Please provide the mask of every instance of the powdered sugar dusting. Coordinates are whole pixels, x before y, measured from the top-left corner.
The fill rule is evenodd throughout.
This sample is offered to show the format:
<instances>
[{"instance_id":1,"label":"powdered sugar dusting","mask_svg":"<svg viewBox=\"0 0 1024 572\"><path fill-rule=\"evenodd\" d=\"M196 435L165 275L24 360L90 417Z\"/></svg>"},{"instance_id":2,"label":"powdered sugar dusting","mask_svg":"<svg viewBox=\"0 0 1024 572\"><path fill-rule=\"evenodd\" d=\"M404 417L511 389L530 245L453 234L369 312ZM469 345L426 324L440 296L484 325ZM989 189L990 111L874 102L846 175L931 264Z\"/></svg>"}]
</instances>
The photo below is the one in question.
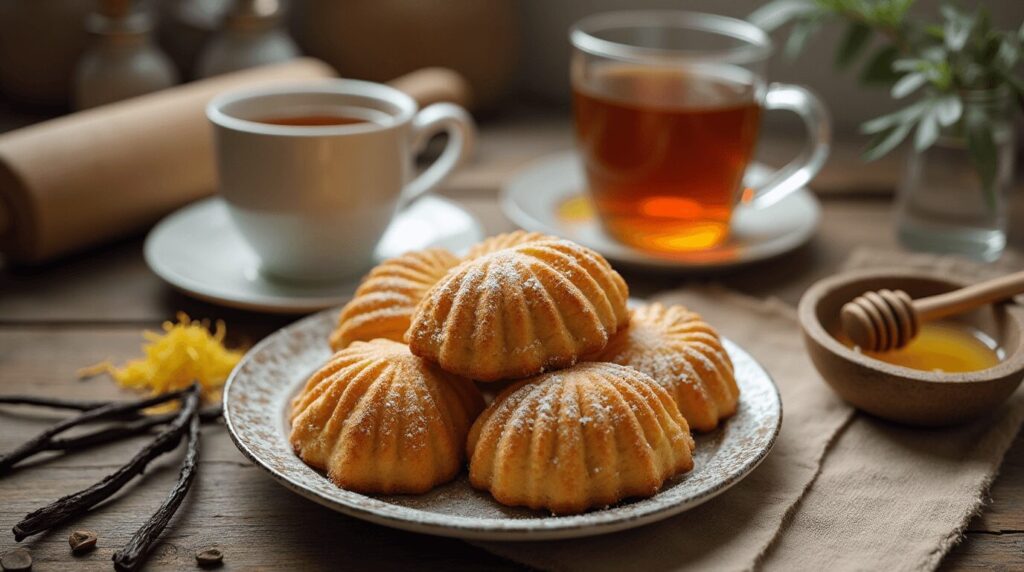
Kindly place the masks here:
<instances>
[{"instance_id":1,"label":"powdered sugar dusting","mask_svg":"<svg viewBox=\"0 0 1024 572\"><path fill-rule=\"evenodd\" d=\"M311 418L326 420L321 428L306 427L299 439L294 441L304 452L309 447L326 448L333 451L327 464L333 474L352 466L356 472L363 463L374 463L384 479L409 480L401 472L412 468L402 466L401 461L413 455L420 459L432 459L441 466L448 466L456 460L438 453L425 457L418 453L441 442L443 451L461 451L467 427L456 427L450 417L444 415L430 393L431 371L420 359L410 354L406 346L382 339L367 343L358 342L336 354L333 364L351 357L357 360L352 366L333 371L316 386L332 385L333 398L322 395L315 405L319 410ZM366 447L378 452L360 451L353 455L343 443L354 434L363 436ZM390 456L399 463L375 462L373 455ZM353 393L355 400L344 400L337 388L344 388L345 395ZM440 390L456 391L452 385L441 385ZM451 382L470 383L463 380L445 380Z\"/></svg>"},{"instance_id":2,"label":"powdered sugar dusting","mask_svg":"<svg viewBox=\"0 0 1024 572\"><path fill-rule=\"evenodd\" d=\"M576 246L560 240L542 240L500 250L468 260L448 273L444 279L426 294L426 298L414 311L408 339L415 352L463 375L485 381L520 377L541 372L544 368L563 367L576 363L583 355L598 350L618 327L617 310L611 310L610 300L619 294L602 291L601 282L589 275L590 269L572 260L573 253L587 254ZM625 300L619 300L624 312Z\"/></svg>"},{"instance_id":3,"label":"powdered sugar dusting","mask_svg":"<svg viewBox=\"0 0 1024 572\"><path fill-rule=\"evenodd\" d=\"M723 342L734 360L736 376L743 395L738 413L716 431L696 437L695 469L682 478L671 481L656 496L574 516L554 517L526 509L506 507L495 502L488 493L472 489L464 473L453 481L422 495L368 496L341 489L296 457L288 442L287 403L308 376L331 356L322 341L330 331L336 315L335 309L305 319L265 339L244 358L225 387L225 417L233 439L244 454L288 488L349 515L408 530L468 538L502 540L560 538L589 535L645 524L671 515L701 503L738 481L762 460L772 444L781 419L780 401L770 379L751 357L729 341ZM599 413L586 413L595 418Z\"/></svg>"},{"instance_id":4,"label":"powdered sugar dusting","mask_svg":"<svg viewBox=\"0 0 1024 572\"><path fill-rule=\"evenodd\" d=\"M701 383L700 372L720 376L729 372L720 372L720 366L705 354L705 350L713 350L707 343L708 338L702 335L692 342L688 336L674 333L680 324L658 320L647 307L636 310L628 330L623 333L625 342L618 340L603 357L612 362L631 367L645 373L671 392L679 385L693 385ZM695 314L687 313L679 317L700 320ZM728 364L728 357L724 356L724 362Z\"/></svg>"}]
</instances>

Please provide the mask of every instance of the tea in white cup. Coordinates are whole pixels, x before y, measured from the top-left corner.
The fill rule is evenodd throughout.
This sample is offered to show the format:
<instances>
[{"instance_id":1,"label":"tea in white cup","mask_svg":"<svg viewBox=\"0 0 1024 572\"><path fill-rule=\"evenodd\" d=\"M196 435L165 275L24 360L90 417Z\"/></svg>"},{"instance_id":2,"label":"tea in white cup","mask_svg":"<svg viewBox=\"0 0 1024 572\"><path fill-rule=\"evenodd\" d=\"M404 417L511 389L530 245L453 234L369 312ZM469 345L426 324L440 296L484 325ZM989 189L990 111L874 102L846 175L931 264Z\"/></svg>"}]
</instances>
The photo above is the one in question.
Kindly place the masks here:
<instances>
[{"instance_id":1,"label":"tea in white cup","mask_svg":"<svg viewBox=\"0 0 1024 572\"><path fill-rule=\"evenodd\" d=\"M261 261L261 271L269 277L305 281L332 281L359 275L372 264L374 249L393 217L405 205L435 188L469 155L476 135L472 119L463 108L447 103L432 104L421 111L410 96L386 85L345 79L290 86L241 90L217 96L207 107L207 115L214 127L220 190L235 225ZM415 155L431 136L443 130L448 134L447 146L436 161L417 177L413 177Z\"/></svg>"}]
</instances>

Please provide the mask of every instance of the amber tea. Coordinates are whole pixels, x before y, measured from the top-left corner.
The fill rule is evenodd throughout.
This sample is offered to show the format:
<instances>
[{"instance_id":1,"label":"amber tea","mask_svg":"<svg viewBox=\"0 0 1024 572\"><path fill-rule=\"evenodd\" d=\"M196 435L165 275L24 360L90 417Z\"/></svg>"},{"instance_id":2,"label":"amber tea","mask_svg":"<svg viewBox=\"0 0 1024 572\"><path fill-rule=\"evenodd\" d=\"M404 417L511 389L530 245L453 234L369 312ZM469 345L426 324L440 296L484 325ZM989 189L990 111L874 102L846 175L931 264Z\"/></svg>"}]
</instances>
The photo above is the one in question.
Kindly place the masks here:
<instances>
[{"instance_id":1,"label":"amber tea","mask_svg":"<svg viewBox=\"0 0 1024 572\"><path fill-rule=\"evenodd\" d=\"M593 70L586 80L574 82L574 110L577 135L594 204L607 231L618 240L643 249L673 252L705 249L722 243L727 237L732 210L742 190L742 180L756 141L761 112L755 83L710 73L625 65L621 64Z\"/></svg>"},{"instance_id":2,"label":"amber tea","mask_svg":"<svg viewBox=\"0 0 1024 572\"><path fill-rule=\"evenodd\" d=\"M279 117L270 117L257 119L258 122L268 124L294 126L333 126L366 123L368 119L341 115L325 114L319 114L317 115L287 116Z\"/></svg>"}]
</instances>

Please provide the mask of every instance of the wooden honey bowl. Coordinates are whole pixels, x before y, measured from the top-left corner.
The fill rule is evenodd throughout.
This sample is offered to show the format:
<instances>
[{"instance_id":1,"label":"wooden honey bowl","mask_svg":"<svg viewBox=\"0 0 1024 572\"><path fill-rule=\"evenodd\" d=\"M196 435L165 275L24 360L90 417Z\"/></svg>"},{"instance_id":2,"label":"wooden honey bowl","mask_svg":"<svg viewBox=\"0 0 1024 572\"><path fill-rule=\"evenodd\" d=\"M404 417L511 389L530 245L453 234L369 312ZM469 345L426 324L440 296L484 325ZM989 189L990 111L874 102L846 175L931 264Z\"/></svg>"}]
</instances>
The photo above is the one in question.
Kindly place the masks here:
<instances>
[{"instance_id":1,"label":"wooden honey bowl","mask_svg":"<svg viewBox=\"0 0 1024 572\"><path fill-rule=\"evenodd\" d=\"M1004 358L995 367L964 373L950 373L919 370L890 364L864 355L841 342L836 336L841 331L840 308L847 302L866 291L885 288L905 290L913 299L964 287L968 284L936 274L911 270L868 270L845 273L819 281L806 291L799 304L798 315L806 347L816 368L826 382L845 400L859 409L885 419L918 426L940 426L964 422L986 414L1002 404L1016 389L1024 376L1024 307L1013 303L991 304L951 319L974 327L994 339L1005 352Z\"/></svg>"}]
</instances>

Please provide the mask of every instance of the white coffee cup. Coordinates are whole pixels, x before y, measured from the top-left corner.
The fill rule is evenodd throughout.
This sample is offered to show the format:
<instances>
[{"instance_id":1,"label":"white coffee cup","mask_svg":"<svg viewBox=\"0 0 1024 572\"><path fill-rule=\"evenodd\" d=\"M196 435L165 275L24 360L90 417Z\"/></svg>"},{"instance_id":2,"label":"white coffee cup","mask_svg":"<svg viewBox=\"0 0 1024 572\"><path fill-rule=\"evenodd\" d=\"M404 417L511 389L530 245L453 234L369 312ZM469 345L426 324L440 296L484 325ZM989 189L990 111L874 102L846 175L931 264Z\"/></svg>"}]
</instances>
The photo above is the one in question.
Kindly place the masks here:
<instances>
[{"instance_id":1,"label":"white coffee cup","mask_svg":"<svg viewBox=\"0 0 1024 572\"><path fill-rule=\"evenodd\" d=\"M374 248L397 211L436 187L470 154L476 136L472 119L463 108L447 103L433 104L420 111L412 97L387 85L344 79L223 93L209 103L206 113L214 128L220 192L239 231L261 260L261 272L269 277L305 281L331 281L361 274L372 264ZM432 136L442 131L448 134L447 146L436 161L414 179L414 156ZM364 119L364 122L340 125L286 125L266 123L261 120L323 115Z\"/></svg>"}]
</instances>

